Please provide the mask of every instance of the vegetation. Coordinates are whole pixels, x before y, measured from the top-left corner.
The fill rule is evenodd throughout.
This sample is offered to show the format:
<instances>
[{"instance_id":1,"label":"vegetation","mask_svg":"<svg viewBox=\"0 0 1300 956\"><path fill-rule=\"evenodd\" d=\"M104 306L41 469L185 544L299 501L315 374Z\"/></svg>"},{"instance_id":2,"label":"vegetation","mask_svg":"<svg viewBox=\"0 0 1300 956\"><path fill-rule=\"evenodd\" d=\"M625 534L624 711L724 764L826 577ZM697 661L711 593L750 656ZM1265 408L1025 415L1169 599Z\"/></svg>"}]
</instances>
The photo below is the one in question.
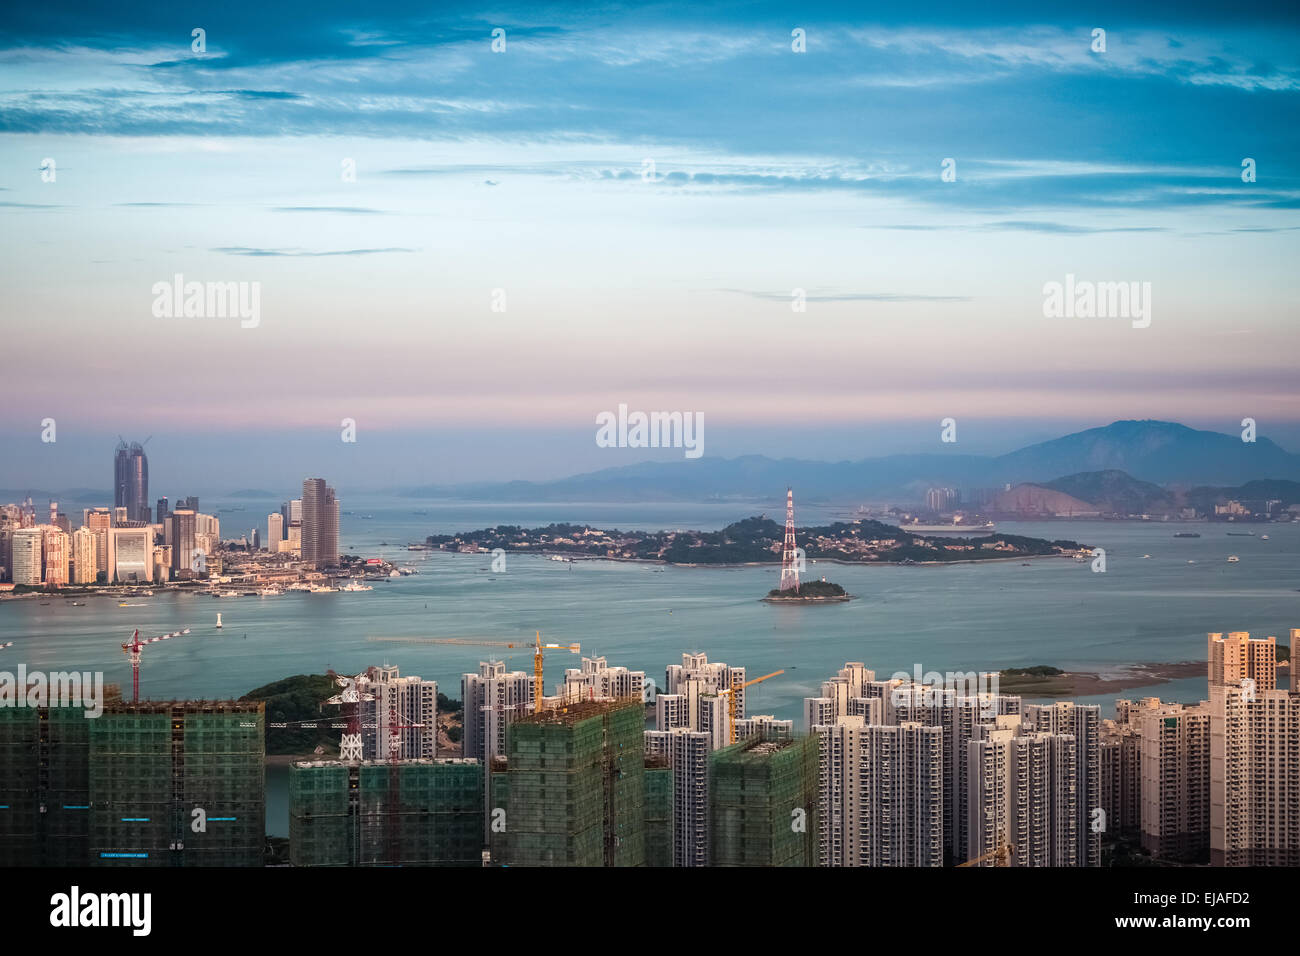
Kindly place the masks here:
<instances>
[{"instance_id":1,"label":"vegetation","mask_svg":"<svg viewBox=\"0 0 1300 956\"><path fill-rule=\"evenodd\" d=\"M1032 677L1036 678L1057 676L1066 672L1050 665L1037 665L1032 667L1003 669L1000 674L1005 677Z\"/></svg>"},{"instance_id":2,"label":"vegetation","mask_svg":"<svg viewBox=\"0 0 1300 956\"><path fill-rule=\"evenodd\" d=\"M313 752L317 746L324 747L327 752L337 754L339 732L326 726L314 728L269 728L271 722L306 721L319 720L328 723L337 719L336 708L322 708L323 702L340 691L335 680L327 675L297 675L259 687L241 697L242 701L265 701L266 739L266 753L271 754L301 754Z\"/></svg>"},{"instance_id":3,"label":"vegetation","mask_svg":"<svg viewBox=\"0 0 1300 956\"><path fill-rule=\"evenodd\" d=\"M791 600L821 598L846 597L847 593L842 586L831 582L817 580L813 581L801 582L798 592L791 590L783 591L779 589L773 589L768 594L769 599L787 599Z\"/></svg>"},{"instance_id":4,"label":"vegetation","mask_svg":"<svg viewBox=\"0 0 1300 956\"><path fill-rule=\"evenodd\" d=\"M557 524L531 529L505 525L453 535L427 536L426 545L446 550L476 547L487 552L496 548L600 557L614 556L695 565L725 565L780 562L785 527L761 515L740 520L716 532L691 531L623 532L616 529L603 531L585 525ZM920 532L910 532L872 519L797 529L797 537L808 558L857 563L902 563L961 561L1051 555L1080 548L1076 541L1055 541L998 533L967 538L947 537L932 539Z\"/></svg>"}]
</instances>

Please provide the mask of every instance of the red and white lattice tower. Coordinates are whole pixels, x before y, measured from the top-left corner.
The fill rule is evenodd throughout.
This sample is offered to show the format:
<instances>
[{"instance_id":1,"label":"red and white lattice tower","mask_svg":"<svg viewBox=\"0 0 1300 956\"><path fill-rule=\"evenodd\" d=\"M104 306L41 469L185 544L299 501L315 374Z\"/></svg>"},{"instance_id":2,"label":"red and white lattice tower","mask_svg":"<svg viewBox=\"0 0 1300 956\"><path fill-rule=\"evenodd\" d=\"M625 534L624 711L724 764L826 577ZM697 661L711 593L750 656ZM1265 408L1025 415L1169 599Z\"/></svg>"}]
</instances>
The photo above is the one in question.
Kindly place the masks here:
<instances>
[{"instance_id":1,"label":"red and white lattice tower","mask_svg":"<svg viewBox=\"0 0 1300 956\"><path fill-rule=\"evenodd\" d=\"M343 689L341 693L325 701L326 704L341 705L343 715L346 721L346 728L340 742L340 761L358 764L363 758L363 750L361 730L361 702L375 700L374 695L363 690L359 677L349 677L328 672Z\"/></svg>"},{"instance_id":2,"label":"red and white lattice tower","mask_svg":"<svg viewBox=\"0 0 1300 956\"><path fill-rule=\"evenodd\" d=\"M782 563L782 568L779 589L783 591L792 589L798 592L799 586L797 548L796 548L792 489L787 488L787 504Z\"/></svg>"}]
</instances>

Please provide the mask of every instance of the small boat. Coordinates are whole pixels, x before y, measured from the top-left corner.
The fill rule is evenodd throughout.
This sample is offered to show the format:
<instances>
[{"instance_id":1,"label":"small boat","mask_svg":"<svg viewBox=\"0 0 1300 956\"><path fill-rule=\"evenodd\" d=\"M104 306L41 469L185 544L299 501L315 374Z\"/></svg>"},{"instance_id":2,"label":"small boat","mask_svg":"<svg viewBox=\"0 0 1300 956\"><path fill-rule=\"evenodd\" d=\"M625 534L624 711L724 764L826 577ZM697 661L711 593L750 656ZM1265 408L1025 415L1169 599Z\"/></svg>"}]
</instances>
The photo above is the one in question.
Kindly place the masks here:
<instances>
[{"instance_id":1,"label":"small boat","mask_svg":"<svg viewBox=\"0 0 1300 956\"><path fill-rule=\"evenodd\" d=\"M223 628L223 625L220 612L218 612L215 627L219 629Z\"/></svg>"},{"instance_id":2,"label":"small boat","mask_svg":"<svg viewBox=\"0 0 1300 956\"><path fill-rule=\"evenodd\" d=\"M1192 532L1178 532L1172 536L1176 538L1198 538L1202 535L1198 533Z\"/></svg>"},{"instance_id":3,"label":"small boat","mask_svg":"<svg viewBox=\"0 0 1300 956\"><path fill-rule=\"evenodd\" d=\"M1269 535L1265 534L1261 536L1261 540L1269 540Z\"/></svg>"},{"instance_id":4,"label":"small boat","mask_svg":"<svg viewBox=\"0 0 1300 956\"><path fill-rule=\"evenodd\" d=\"M1150 559L1152 555L1148 554L1145 554L1141 557L1144 559Z\"/></svg>"},{"instance_id":5,"label":"small boat","mask_svg":"<svg viewBox=\"0 0 1300 956\"><path fill-rule=\"evenodd\" d=\"M1197 563L1194 561L1196 560L1188 560L1187 562L1189 565Z\"/></svg>"},{"instance_id":6,"label":"small boat","mask_svg":"<svg viewBox=\"0 0 1300 956\"><path fill-rule=\"evenodd\" d=\"M1235 563L1239 561L1239 557L1234 555L1228 557L1227 560L1230 563Z\"/></svg>"}]
</instances>

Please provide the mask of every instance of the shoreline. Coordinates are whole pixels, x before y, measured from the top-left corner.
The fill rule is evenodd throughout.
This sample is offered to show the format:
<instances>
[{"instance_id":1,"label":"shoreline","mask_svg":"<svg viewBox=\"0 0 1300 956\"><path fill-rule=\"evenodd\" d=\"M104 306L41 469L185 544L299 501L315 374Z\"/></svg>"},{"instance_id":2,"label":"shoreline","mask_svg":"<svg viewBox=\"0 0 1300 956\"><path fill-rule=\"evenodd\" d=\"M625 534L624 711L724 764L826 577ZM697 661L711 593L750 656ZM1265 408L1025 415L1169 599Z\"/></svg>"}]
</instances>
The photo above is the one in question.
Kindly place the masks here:
<instances>
[{"instance_id":1,"label":"shoreline","mask_svg":"<svg viewBox=\"0 0 1300 956\"><path fill-rule=\"evenodd\" d=\"M1161 685L1175 680L1205 675L1208 664L1202 661L1143 662L1124 665L1116 669L1114 677L1098 672L1075 671L1044 677L1027 677L1015 676L1005 679L999 671L999 693L1015 694L1024 697L1087 697Z\"/></svg>"}]
</instances>

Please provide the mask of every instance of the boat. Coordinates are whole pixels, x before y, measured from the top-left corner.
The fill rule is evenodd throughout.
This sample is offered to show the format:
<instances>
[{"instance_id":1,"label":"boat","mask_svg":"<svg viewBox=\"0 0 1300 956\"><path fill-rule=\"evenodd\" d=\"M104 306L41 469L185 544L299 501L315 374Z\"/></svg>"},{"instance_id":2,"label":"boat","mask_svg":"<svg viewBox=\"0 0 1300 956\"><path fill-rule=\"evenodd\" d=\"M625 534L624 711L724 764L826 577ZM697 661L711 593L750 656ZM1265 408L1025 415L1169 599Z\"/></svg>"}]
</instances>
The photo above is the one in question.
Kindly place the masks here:
<instances>
[{"instance_id":1,"label":"boat","mask_svg":"<svg viewBox=\"0 0 1300 956\"><path fill-rule=\"evenodd\" d=\"M324 585L312 585L310 588L310 593L332 593L336 591L336 588Z\"/></svg>"},{"instance_id":2,"label":"boat","mask_svg":"<svg viewBox=\"0 0 1300 956\"><path fill-rule=\"evenodd\" d=\"M359 581L354 580L339 589L342 591L354 592L361 591L370 591L374 589L371 586L360 583Z\"/></svg>"},{"instance_id":3,"label":"boat","mask_svg":"<svg viewBox=\"0 0 1300 956\"><path fill-rule=\"evenodd\" d=\"M1226 534L1229 536L1255 536L1255 532L1227 532Z\"/></svg>"},{"instance_id":4,"label":"boat","mask_svg":"<svg viewBox=\"0 0 1300 956\"><path fill-rule=\"evenodd\" d=\"M219 629L223 628L223 625L220 612L217 613L217 618L215 628Z\"/></svg>"},{"instance_id":5,"label":"boat","mask_svg":"<svg viewBox=\"0 0 1300 956\"><path fill-rule=\"evenodd\" d=\"M1197 562L1194 560L1188 560L1187 562L1189 565L1194 564Z\"/></svg>"},{"instance_id":6,"label":"boat","mask_svg":"<svg viewBox=\"0 0 1300 956\"><path fill-rule=\"evenodd\" d=\"M1150 559L1152 555L1148 554L1145 554L1141 557L1144 559Z\"/></svg>"},{"instance_id":7,"label":"boat","mask_svg":"<svg viewBox=\"0 0 1300 956\"><path fill-rule=\"evenodd\" d=\"M1230 563L1235 563L1239 561L1239 557L1234 555L1228 557L1227 560Z\"/></svg>"},{"instance_id":8,"label":"boat","mask_svg":"<svg viewBox=\"0 0 1300 956\"><path fill-rule=\"evenodd\" d=\"M1265 534L1261 536L1261 540L1269 540L1269 535Z\"/></svg>"},{"instance_id":9,"label":"boat","mask_svg":"<svg viewBox=\"0 0 1300 956\"><path fill-rule=\"evenodd\" d=\"M1176 538L1198 538L1202 536L1198 533L1190 532L1177 532L1172 536Z\"/></svg>"}]
</instances>

